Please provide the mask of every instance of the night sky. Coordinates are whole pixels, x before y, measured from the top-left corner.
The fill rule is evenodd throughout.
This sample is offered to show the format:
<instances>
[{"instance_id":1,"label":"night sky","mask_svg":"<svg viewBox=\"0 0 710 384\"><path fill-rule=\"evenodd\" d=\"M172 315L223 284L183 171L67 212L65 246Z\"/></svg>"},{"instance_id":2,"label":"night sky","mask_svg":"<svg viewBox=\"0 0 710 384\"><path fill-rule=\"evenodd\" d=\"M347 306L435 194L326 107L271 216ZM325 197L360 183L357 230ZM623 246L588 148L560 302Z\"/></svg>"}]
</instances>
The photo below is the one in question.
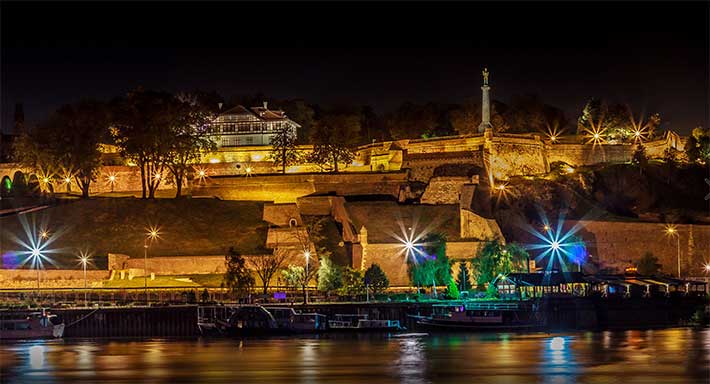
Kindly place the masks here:
<instances>
[{"instance_id":1,"label":"night sky","mask_svg":"<svg viewBox=\"0 0 710 384\"><path fill-rule=\"evenodd\" d=\"M468 97L480 98L480 71L484 65L490 68L493 98L506 102L515 94L535 93L548 103L562 107L572 121L590 96L631 104L637 110L662 113L663 129L674 129L686 134L694 125L708 125L708 56L710 11L707 2L684 3L509 3L322 3L152 3L2 3L2 129L9 130L16 102L23 102L28 123L36 122L61 104L89 96L105 99L121 95L138 85L171 91L200 89L215 90L226 97L261 92L273 98L300 98L323 105L347 103L373 106L377 112L387 112L405 101L459 102Z\"/></svg>"}]
</instances>

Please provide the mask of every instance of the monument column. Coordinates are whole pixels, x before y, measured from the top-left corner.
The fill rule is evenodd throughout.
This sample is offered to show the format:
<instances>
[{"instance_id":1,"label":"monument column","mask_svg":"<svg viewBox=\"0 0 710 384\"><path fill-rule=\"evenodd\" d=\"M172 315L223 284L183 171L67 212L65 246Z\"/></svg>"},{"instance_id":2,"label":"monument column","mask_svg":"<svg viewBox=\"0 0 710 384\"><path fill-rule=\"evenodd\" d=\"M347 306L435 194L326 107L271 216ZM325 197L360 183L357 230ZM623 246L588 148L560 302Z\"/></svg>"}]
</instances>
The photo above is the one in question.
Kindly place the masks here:
<instances>
[{"instance_id":1,"label":"monument column","mask_svg":"<svg viewBox=\"0 0 710 384\"><path fill-rule=\"evenodd\" d=\"M478 128L479 133L484 133L488 129L492 130L492 126L490 122L490 103L489 92L490 88L488 84L489 73L486 67L482 73L484 82L481 88L482 92L482 119L481 123Z\"/></svg>"}]
</instances>

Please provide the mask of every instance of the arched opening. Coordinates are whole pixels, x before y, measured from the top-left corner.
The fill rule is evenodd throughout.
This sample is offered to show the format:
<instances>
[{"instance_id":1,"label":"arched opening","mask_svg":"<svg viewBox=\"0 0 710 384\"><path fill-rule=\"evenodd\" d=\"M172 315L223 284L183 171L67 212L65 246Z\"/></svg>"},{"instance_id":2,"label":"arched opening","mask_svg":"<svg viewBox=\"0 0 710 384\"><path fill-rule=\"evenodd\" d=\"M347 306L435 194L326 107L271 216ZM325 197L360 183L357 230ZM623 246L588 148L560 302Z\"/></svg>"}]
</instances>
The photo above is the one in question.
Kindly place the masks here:
<instances>
[{"instance_id":1,"label":"arched opening","mask_svg":"<svg viewBox=\"0 0 710 384\"><path fill-rule=\"evenodd\" d=\"M289 221L289 227L292 228L298 226L298 223L296 219L295 218L291 218Z\"/></svg>"},{"instance_id":2,"label":"arched opening","mask_svg":"<svg viewBox=\"0 0 710 384\"><path fill-rule=\"evenodd\" d=\"M5 197L7 197L11 195L12 191L12 181L9 176L4 176L0 182L0 196Z\"/></svg>"},{"instance_id":3,"label":"arched opening","mask_svg":"<svg viewBox=\"0 0 710 384\"><path fill-rule=\"evenodd\" d=\"M27 192L27 184L25 174L21 171L16 171L13 176L12 185L12 192L14 196L24 196Z\"/></svg>"}]
</instances>

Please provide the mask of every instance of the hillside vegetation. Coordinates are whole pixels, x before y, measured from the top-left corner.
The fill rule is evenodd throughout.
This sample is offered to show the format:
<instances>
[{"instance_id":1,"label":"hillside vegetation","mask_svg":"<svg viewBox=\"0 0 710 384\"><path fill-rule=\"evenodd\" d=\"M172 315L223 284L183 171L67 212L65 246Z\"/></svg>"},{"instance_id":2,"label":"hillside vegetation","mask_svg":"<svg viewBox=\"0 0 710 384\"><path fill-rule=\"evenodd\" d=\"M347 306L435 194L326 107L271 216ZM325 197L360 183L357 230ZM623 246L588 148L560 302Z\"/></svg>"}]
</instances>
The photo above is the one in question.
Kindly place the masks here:
<instances>
[{"instance_id":1,"label":"hillside vegetation","mask_svg":"<svg viewBox=\"0 0 710 384\"><path fill-rule=\"evenodd\" d=\"M148 226L160 227L160 238L150 244L149 255L161 256L178 255L222 255L228 247L233 246L244 254L263 253L268 224L262 220L263 204L258 202L223 201L212 199L168 199L146 200L131 198L96 198L86 200L77 200L32 213L1 218L0 250L3 255L2 264L7 267L18 264L18 257L15 253L24 249L14 237L26 243L34 225L36 234L46 227L53 241L47 248L58 251L50 256L58 262L58 267L77 268L75 252L91 244L95 266L105 267L107 253L121 253L133 256L142 256L144 251L143 245Z\"/></svg>"}]
</instances>

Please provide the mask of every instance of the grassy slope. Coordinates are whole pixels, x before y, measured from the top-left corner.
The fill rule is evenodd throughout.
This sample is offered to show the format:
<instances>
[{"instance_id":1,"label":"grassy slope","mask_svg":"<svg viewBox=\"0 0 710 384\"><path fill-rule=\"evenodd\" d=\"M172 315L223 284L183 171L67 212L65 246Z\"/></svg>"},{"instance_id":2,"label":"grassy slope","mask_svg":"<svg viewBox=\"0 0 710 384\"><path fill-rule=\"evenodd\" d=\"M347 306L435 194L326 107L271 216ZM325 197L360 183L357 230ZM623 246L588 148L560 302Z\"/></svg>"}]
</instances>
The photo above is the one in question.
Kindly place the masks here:
<instances>
[{"instance_id":1,"label":"grassy slope","mask_svg":"<svg viewBox=\"0 0 710 384\"><path fill-rule=\"evenodd\" d=\"M49 247L64 250L52 256L63 267L74 268L75 264L74 249L89 247L95 253L94 263L100 267L105 267L107 253L121 253L141 257L146 229L149 225L160 225L161 238L150 246L150 255L222 255L227 247L234 246L244 254L262 252L268 225L262 221L263 204L254 202L223 201L211 199L161 199L150 201L131 198L95 198L88 200L82 200L60 205L32 214L0 218L0 250L5 264L13 262L6 252L21 249L12 238L13 233L26 242L27 236L23 228L23 224L31 228L34 221L37 228L46 226L56 239Z\"/></svg>"}]
</instances>

